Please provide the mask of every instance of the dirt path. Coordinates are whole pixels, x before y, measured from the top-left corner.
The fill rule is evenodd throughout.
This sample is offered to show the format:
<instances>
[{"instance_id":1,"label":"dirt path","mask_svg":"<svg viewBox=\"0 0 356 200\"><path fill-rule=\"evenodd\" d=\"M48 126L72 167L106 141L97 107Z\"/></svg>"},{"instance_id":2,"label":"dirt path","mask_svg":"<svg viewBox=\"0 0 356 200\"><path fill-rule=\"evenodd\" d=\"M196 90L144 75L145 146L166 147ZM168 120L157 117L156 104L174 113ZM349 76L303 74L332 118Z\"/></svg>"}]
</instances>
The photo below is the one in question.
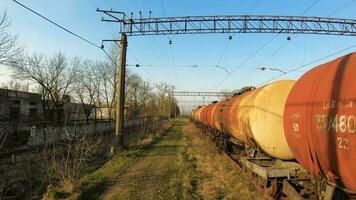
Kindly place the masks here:
<instances>
[{"instance_id":1,"label":"dirt path","mask_svg":"<svg viewBox=\"0 0 356 200\"><path fill-rule=\"evenodd\" d=\"M217 149L210 141L206 140L200 135L198 130L186 119L179 119L174 124L172 128L167 132L143 154L125 169L117 179L117 183L107 189L101 197L103 199L165 199L169 200L178 199L259 199L258 193L254 191L253 186L248 181L241 177L235 168L235 164Z\"/></svg>"},{"instance_id":2,"label":"dirt path","mask_svg":"<svg viewBox=\"0 0 356 200\"><path fill-rule=\"evenodd\" d=\"M118 183L112 187L103 195L103 199L175 199L176 195L176 190L179 173L179 167L178 169L179 162L178 157L180 144L182 140L182 127L185 122L175 122L174 126L156 143L132 165L118 178Z\"/></svg>"}]
</instances>

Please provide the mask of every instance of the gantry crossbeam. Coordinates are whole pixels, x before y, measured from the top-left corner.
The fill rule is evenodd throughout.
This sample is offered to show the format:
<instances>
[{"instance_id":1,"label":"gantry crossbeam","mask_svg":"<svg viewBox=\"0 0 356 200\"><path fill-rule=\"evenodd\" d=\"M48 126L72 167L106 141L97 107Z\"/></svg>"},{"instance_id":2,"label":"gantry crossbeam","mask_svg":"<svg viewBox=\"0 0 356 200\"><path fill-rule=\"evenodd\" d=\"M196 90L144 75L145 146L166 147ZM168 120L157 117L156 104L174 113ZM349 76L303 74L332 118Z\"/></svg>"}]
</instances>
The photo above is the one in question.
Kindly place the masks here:
<instances>
[{"instance_id":1,"label":"gantry crossbeam","mask_svg":"<svg viewBox=\"0 0 356 200\"><path fill-rule=\"evenodd\" d=\"M129 36L156 35L181 34L223 33L282 33L305 34L343 35L346 36L356 36L356 20L352 19L347 19L320 17L288 16L274 16L252 15L240 15L218 16L191 16L179 17L145 18L127 19L125 14L123 17L116 17L115 14L124 14L120 12L99 10L98 11L107 14L111 19L101 19L104 21L120 23L120 32L125 33Z\"/></svg>"}]
</instances>

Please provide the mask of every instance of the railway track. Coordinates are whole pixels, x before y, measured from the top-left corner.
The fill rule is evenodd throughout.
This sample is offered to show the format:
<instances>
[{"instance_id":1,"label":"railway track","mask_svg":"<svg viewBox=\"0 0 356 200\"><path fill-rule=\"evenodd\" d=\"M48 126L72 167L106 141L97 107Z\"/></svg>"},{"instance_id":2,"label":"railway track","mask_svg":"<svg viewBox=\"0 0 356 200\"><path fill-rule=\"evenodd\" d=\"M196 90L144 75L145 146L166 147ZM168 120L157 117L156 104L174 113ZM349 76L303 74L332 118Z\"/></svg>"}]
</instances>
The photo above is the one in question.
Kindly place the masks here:
<instances>
[{"instance_id":1,"label":"railway track","mask_svg":"<svg viewBox=\"0 0 356 200\"><path fill-rule=\"evenodd\" d=\"M195 122L196 127L198 127L201 132L201 138L207 137L225 154L235 163L239 171L244 176L249 179L256 189L258 191L267 199L290 199L294 200L313 199L320 199L324 200L335 199L339 200L350 199L354 199L352 196L348 195L341 190L337 189L331 190L327 183L309 174L302 166L295 162L288 162L262 155L261 157L253 158L249 157L247 150L239 147L226 141L224 137L219 137L213 134L214 131L203 125ZM237 147L240 149L233 149ZM297 170L293 169L294 166Z\"/></svg>"}]
</instances>

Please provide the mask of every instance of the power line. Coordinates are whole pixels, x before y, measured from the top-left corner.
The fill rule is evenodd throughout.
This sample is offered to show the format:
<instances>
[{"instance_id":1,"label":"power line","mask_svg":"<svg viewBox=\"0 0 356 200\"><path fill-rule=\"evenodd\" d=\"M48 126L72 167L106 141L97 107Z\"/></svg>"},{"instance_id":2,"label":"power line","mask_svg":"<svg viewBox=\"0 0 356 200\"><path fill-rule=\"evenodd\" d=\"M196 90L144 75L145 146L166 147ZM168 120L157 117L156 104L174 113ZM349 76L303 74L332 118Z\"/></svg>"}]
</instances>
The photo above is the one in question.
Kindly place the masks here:
<instances>
[{"instance_id":1,"label":"power line","mask_svg":"<svg viewBox=\"0 0 356 200\"><path fill-rule=\"evenodd\" d=\"M252 54L248 57L239 65L233 70L231 74L226 75L224 79L217 84L214 88L216 88L220 86L224 81L239 69L240 69L242 65L246 64L247 62L261 51L273 41L280 33L277 34L269 40L262 46L258 49Z\"/></svg>"},{"instance_id":2,"label":"power line","mask_svg":"<svg viewBox=\"0 0 356 200\"><path fill-rule=\"evenodd\" d=\"M354 0L351 0L340 7L338 8L326 17L332 17L334 15L338 12L345 8L351 4L354 3ZM274 52L268 57L266 59L264 62L268 62L266 61L268 60L278 52L285 46L289 43L289 40L283 44ZM318 1L319 0L317 0L307 8L302 14L304 14L314 6ZM301 35L298 35L292 38L293 40L295 39L299 36ZM279 77L278 75L278 78L282 76L284 75L280 75ZM276 78L273 78L270 80L274 80ZM295 71L297 71L296 69Z\"/></svg>"},{"instance_id":3,"label":"power line","mask_svg":"<svg viewBox=\"0 0 356 200\"><path fill-rule=\"evenodd\" d=\"M157 78L152 75L150 74L152 73L147 72L149 71L145 69L147 68L143 68L144 70L151 79L151 81L155 80L155 78ZM131 54L132 56L133 54L133 56L138 63L140 63L139 59L138 59L134 53L129 49L128 49ZM127 64L126 66L131 66ZM136 64L135 66L137 66Z\"/></svg>"},{"instance_id":4,"label":"power line","mask_svg":"<svg viewBox=\"0 0 356 200\"><path fill-rule=\"evenodd\" d=\"M314 7L315 4L318 3L319 0L317 0L315 1L300 14L300 15L304 15L306 13L313 7Z\"/></svg>"},{"instance_id":5,"label":"power line","mask_svg":"<svg viewBox=\"0 0 356 200\"><path fill-rule=\"evenodd\" d=\"M289 71L284 74L282 74L278 76L272 78L258 85L259 86L263 85L269 82L274 80L291 73L303 68L310 65L314 64L323 60L331 57L341 53L347 51L356 47L356 44L349 47L343 49L336 52L323 57L318 59L302 65Z\"/></svg>"},{"instance_id":6,"label":"power line","mask_svg":"<svg viewBox=\"0 0 356 200\"><path fill-rule=\"evenodd\" d=\"M49 22L65 31L70 34L82 40L91 45L101 49L102 47L96 44L73 32L66 28L51 20L37 12L21 3L16 0L11 0L26 9L30 11L40 17Z\"/></svg>"},{"instance_id":7,"label":"power line","mask_svg":"<svg viewBox=\"0 0 356 200\"><path fill-rule=\"evenodd\" d=\"M225 47L217 62L216 66L218 66L224 57L231 43L231 40L229 40L225 46ZM216 70L215 68L210 74L207 81L204 85L205 85L205 86L204 90L205 89L207 88L210 81L214 74L215 74Z\"/></svg>"},{"instance_id":8,"label":"power line","mask_svg":"<svg viewBox=\"0 0 356 200\"><path fill-rule=\"evenodd\" d=\"M165 8L164 4L164 0L161 0L161 4L164 17L165 16L166 16Z\"/></svg>"},{"instance_id":9,"label":"power line","mask_svg":"<svg viewBox=\"0 0 356 200\"><path fill-rule=\"evenodd\" d=\"M277 33L271 40L267 41L264 45L248 58L245 60L246 62L256 55L273 41L280 33ZM300 15L303 15L309 11L312 7L314 7L319 0L315 0L312 4L305 9ZM262 64L268 60L275 54L283 48L288 42L288 40L286 43L282 44L282 46L276 50L276 51L272 53L272 55L267 58ZM256 70L253 69L244 75L242 79L238 80L238 82L240 82L245 79ZM217 87L221 85L228 77L229 75L223 79L224 80L220 82ZM231 73L233 73L237 70L235 70ZM232 84L234 85L236 82ZM298 36L294 37L295 38Z\"/></svg>"},{"instance_id":10,"label":"power line","mask_svg":"<svg viewBox=\"0 0 356 200\"><path fill-rule=\"evenodd\" d=\"M104 0L103 2L109 7L113 7L110 2L111 1Z\"/></svg>"},{"instance_id":11,"label":"power line","mask_svg":"<svg viewBox=\"0 0 356 200\"><path fill-rule=\"evenodd\" d=\"M269 56L259 64L259 66L263 66L270 58L273 58L271 57L277 54L277 52L278 52L285 46L289 43L289 40L288 40L284 43L278 48ZM230 87L233 87L236 83L236 85L240 83L247 78L254 72L258 69L254 68L252 69L242 76L242 79L238 80L238 81L233 83Z\"/></svg>"},{"instance_id":12,"label":"power line","mask_svg":"<svg viewBox=\"0 0 356 200\"><path fill-rule=\"evenodd\" d=\"M257 0L252 9L250 10L249 14L250 16L255 9L256 9L260 2L260 0Z\"/></svg>"},{"instance_id":13,"label":"power line","mask_svg":"<svg viewBox=\"0 0 356 200\"><path fill-rule=\"evenodd\" d=\"M157 77L156 77L149 72L146 68L143 68L144 72L151 78L151 81L158 80ZM145 61L145 57L143 56L142 55L138 49L132 44L134 43L131 43L131 47L136 51L141 58ZM138 63L140 63L139 59L138 58L133 51L128 48L129 53L131 54ZM139 9L134 3L130 1L131 5L137 9L138 11ZM103 2L105 3L109 6L113 7L114 6L110 5L105 1ZM110 28L115 32L111 24L110 23ZM123 7L121 6L123 5L119 4L120 7ZM129 66L131 65L127 65L125 66ZM118 3L117 1L116 3ZM136 64L135 66L137 66Z\"/></svg>"},{"instance_id":14,"label":"power line","mask_svg":"<svg viewBox=\"0 0 356 200\"><path fill-rule=\"evenodd\" d=\"M222 68L234 68L237 66L229 65L219 65L201 64L176 64L174 65L170 65L170 67L177 68L208 68L206 67L220 68L226 71L227 70ZM139 63L135 64L127 64L127 66L142 67L167 67L167 65L161 64L146 64ZM251 68L251 66L240 66L240 68L252 69Z\"/></svg>"},{"instance_id":15,"label":"power line","mask_svg":"<svg viewBox=\"0 0 356 200\"><path fill-rule=\"evenodd\" d=\"M103 47L103 46L96 45L96 44L75 33L61 25L60 25L57 23L39 13L32 9L21 3L16 0L11 0L26 9L38 16L56 26L68 33L85 42L97 48L101 49L108 58L115 64L117 64L116 63L106 51Z\"/></svg>"},{"instance_id":16,"label":"power line","mask_svg":"<svg viewBox=\"0 0 356 200\"><path fill-rule=\"evenodd\" d=\"M101 49L104 53L111 61L116 67L118 67L117 63L114 60L107 52L104 48L103 44L102 46L97 45L94 43L75 33L61 25L60 25L32 9L19 2L16 0L11 0L26 9L38 16L56 26L68 33L85 42L97 48Z\"/></svg>"},{"instance_id":17,"label":"power line","mask_svg":"<svg viewBox=\"0 0 356 200\"><path fill-rule=\"evenodd\" d=\"M130 46L131 46L138 54L143 60L145 63L145 57L143 56L142 55L138 49L133 45L133 44L132 42ZM128 48L129 53L131 54L138 63L140 63L139 59L138 58L133 51ZM158 79L150 73L144 68L144 70L148 75L151 79L152 80ZM111 24L109 24L111 29L114 33L115 31ZM131 5L132 5L137 9L138 9L136 5L134 5L130 0ZM105 2L108 6L112 6L113 5L109 5L105 0L104 4ZM120 7L123 7L121 6L123 5L119 4ZM90 0L88 0L90 4ZM96 4L95 4L96 6L98 5ZM125 65L128 66L130 65ZM136 64L135 66L137 66Z\"/></svg>"},{"instance_id":18,"label":"power line","mask_svg":"<svg viewBox=\"0 0 356 200\"><path fill-rule=\"evenodd\" d=\"M97 5L95 1L93 2L90 1L92 0L87 0L92 8L95 10L100 7L98 5L98 3ZM111 29L114 34L115 32L115 31L113 27L112 28L112 24L111 23L109 27L111 28ZM101 17L105 17L104 16L101 12ZM106 3L105 1L104 3Z\"/></svg>"},{"instance_id":19,"label":"power line","mask_svg":"<svg viewBox=\"0 0 356 200\"><path fill-rule=\"evenodd\" d=\"M162 49L160 45L159 44L158 40L154 37L153 36L153 41L156 46L156 48L159 54L157 58L157 59L161 56L162 59L164 63L168 66L169 66L170 66L168 61L169 57L166 50L162 51ZM171 73L169 73L169 76L167 76L172 82L176 82L177 85L178 83L176 79L175 81L174 75L172 77L172 74L174 74L174 72L173 70L173 73ZM167 70L172 72L172 70L170 67ZM169 45L166 49L170 48Z\"/></svg>"},{"instance_id":20,"label":"power line","mask_svg":"<svg viewBox=\"0 0 356 200\"><path fill-rule=\"evenodd\" d=\"M355 2L355 0L352 0L348 2L342 6L331 13L328 17L330 17L336 14L337 13L351 4Z\"/></svg>"},{"instance_id":21,"label":"power line","mask_svg":"<svg viewBox=\"0 0 356 200\"><path fill-rule=\"evenodd\" d=\"M167 52L164 48L163 54L162 51L161 47L158 43L157 39L155 38L153 38L155 44L157 48L153 48L151 47L149 48L154 49L156 50L151 52L155 52L156 56L153 63L157 61L159 57L163 58L163 61L166 65L167 67L168 65L169 67L167 57L169 60L169 55L168 57ZM170 76L166 76L173 82L179 83L178 82L178 77L176 72L174 71L173 71L175 78ZM141 10L133 3L135 2L129 1L131 5L137 9L137 10ZM164 7L163 2L161 2L163 7L162 8L164 11ZM171 42L172 38L168 37L167 37ZM171 54L173 57L172 53L172 50L170 49ZM143 3L146 5L148 4ZM144 58L143 56L140 57ZM165 16L165 11L164 14ZM157 53L156 51L157 49ZM162 41L161 42L162 44ZM167 54L164 54L165 53ZM174 61L173 62L174 64Z\"/></svg>"},{"instance_id":22,"label":"power line","mask_svg":"<svg viewBox=\"0 0 356 200\"><path fill-rule=\"evenodd\" d=\"M173 66L175 63L175 61L173 52L172 48L171 39L170 41L170 45L169 43L170 49L170 56ZM173 68L174 74L178 84L180 84L180 81L179 81L177 72L175 68Z\"/></svg>"},{"instance_id":23,"label":"power line","mask_svg":"<svg viewBox=\"0 0 356 200\"><path fill-rule=\"evenodd\" d=\"M154 62L156 62L160 56L162 58L163 56L164 64L165 62L167 67L168 63L166 56L169 58L169 56L168 55L163 55L161 48L156 39L157 38L153 38L154 41L156 46L157 46L158 51L159 51L156 57ZM175 82L178 83L178 77L176 72L174 68ZM129 1L132 6L134 7L138 10L141 10L133 3L135 2ZM163 1L161 1L162 5L162 7L164 15L165 15L165 11L163 3ZM171 55L172 57L173 63L174 65L173 53L172 55L172 51L170 48ZM174 81L174 77L173 80L169 75L169 79L173 82ZM172 38L168 37L167 38L171 41ZM145 2L143 3L146 5L148 5ZM163 52L168 52L164 50ZM144 58L142 55L141 57L144 59ZM152 46L151 49L153 49ZM157 52L155 51L154 51L155 53ZM138 50L137 51L138 53Z\"/></svg>"}]
</instances>

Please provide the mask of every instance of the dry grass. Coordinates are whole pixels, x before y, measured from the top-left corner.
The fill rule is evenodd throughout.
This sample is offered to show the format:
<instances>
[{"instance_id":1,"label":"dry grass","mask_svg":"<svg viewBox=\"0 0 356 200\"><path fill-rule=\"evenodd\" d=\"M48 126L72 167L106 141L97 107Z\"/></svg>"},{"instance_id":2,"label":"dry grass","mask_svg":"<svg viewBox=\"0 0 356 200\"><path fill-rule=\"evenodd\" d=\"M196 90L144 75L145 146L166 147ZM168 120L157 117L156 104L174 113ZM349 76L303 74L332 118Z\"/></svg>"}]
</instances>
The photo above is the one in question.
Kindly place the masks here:
<instances>
[{"instance_id":1,"label":"dry grass","mask_svg":"<svg viewBox=\"0 0 356 200\"><path fill-rule=\"evenodd\" d=\"M146 136L142 138L142 139L137 142L136 146L141 146L145 147L150 145L151 144L155 141L161 136L161 134L172 126L172 122L170 121L168 122L162 123L159 130L155 130L155 132L146 134Z\"/></svg>"},{"instance_id":2,"label":"dry grass","mask_svg":"<svg viewBox=\"0 0 356 200\"><path fill-rule=\"evenodd\" d=\"M98 170L82 178L79 183L74 189L75 193L69 199L136 199L205 199L210 200L227 199L261 199L261 197L252 184L242 176L237 168L235 163L217 149L214 144L201 135L200 131L193 126L187 119L177 119L174 125L167 131L163 134L152 134L140 142L143 148L129 149L122 154L117 156Z\"/></svg>"},{"instance_id":3,"label":"dry grass","mask_svg":"<svg viewBox=\"0 0 356 200\"><path fill-rule=\"evenodd\" d=\"M196 128L190 123L185 127L186 139L185 139L188 143L188 147L186 151L187 157L191 160L195 160L196 164L196 171L199 176L195 176L196 181L194 181L198 196L202 199L260 199L259 193L255 191L254 187L241 173L234 162L228 158L226 154L223 153Z\"/></svg>"},{"instance_id":4,"label":"dry grass","mask_svg":"<svg viewBox=\"0 0 356 200\"><path fill-rule=\"evenodd\" d=\"M113 158L98 169L81 177L80 178L73 187L70 185L64 184L59 187L55 186L49 186L46 193L43 198L44 200L61 199L73 200L78 199L99 199L104 192L114 184L117 182L118 178L123 176L127 169L136 164L146 153L150 149L153 144L162 139L166 130L169 129L172 123L170 122L162 124L159 128L155 134L148 134L146 138L141 141L137 146L129 148L119 154L115 155Z\"/></svg>"}]
</instances>

